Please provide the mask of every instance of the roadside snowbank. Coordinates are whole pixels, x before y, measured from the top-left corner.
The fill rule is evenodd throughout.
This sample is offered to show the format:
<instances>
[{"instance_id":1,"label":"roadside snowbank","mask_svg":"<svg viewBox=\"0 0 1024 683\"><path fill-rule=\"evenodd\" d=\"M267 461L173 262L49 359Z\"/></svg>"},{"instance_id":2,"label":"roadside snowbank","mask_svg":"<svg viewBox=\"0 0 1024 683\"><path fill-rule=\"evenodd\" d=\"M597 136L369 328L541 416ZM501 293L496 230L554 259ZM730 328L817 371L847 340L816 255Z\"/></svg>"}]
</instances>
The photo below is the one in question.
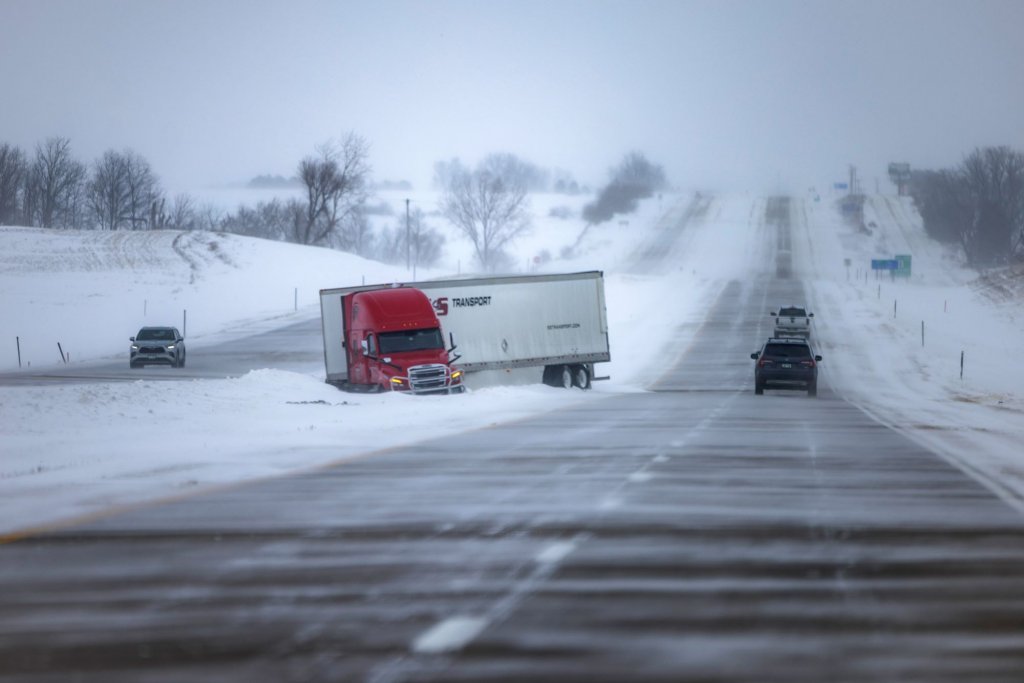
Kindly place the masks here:
<instances>
[{"instance_id":1,"label":"roadside snowbank","mask_svg":"<svg viewBox=\"0 0 1024 683\"><path fill-rule=\"evenodd\" d=\"M842 394L882 422L900 430L984 480L1020 508L1024 505L1024 364L1015 360L1017 346L1024 337L1024 308L1020 299L994 297L988 288L980 284L976 273L959 265L955 253L928 238L910 198L870 197L865 208L865 222L871 227L867 233L846 222L834 206L807 204L806 221L796 223L801 238L793 237L806 280L826 361L822 366L829 381ZM911 278L875 277L870 270L870 259L891 258L896 254L913 255Z\"/></svg>"}]
</instances>

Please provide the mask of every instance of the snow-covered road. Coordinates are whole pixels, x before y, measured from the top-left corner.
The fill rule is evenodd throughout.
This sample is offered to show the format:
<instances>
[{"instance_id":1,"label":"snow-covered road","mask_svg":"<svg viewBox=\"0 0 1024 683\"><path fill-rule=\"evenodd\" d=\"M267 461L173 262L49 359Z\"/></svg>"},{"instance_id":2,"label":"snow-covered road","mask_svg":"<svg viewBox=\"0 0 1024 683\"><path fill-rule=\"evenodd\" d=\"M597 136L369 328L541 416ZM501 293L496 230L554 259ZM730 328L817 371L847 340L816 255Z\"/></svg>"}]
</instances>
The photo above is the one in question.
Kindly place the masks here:
<instances>
[{"instance_id":1,"label":"snow-covered road","mask_svg":"<svg viewBox=\"0 0 1024 683\"><path fill-rule=\"evenodd\" d=\"M751 258L731 262L750 268L708 279L711 302L657 343L660 372L647 391L610 382L587 394L537 386L494 388L431 401L393 395L358 418L378 421L375 432L412 431L428 413L447 423L430 440L422 433L388 448L345 443L346 403L292 403L281 400L313 387L301 373L262 369L233 380L92 385L118 387L229 386L265 394L239 406L243 391L205 398L187 413L204 410L249 432L221 442L220 449L249 445L229 458L279 464L281 475L212 490L203 486L205 458L178 460L198 481L175 497L68 524L0 546L0 679L40 674L89 681L199 678L222 681L279 680L772 680L805 683L833 680L1003 680L1024 665L1019 613L1024 591L1024 516L962 471L846 400L847 327L834 322L813 332L825 357L819 395L775 390L753 395L749 351L771 330L770 304L804 300L812 283L801 278L799 203L775 197L736 221L723 209L720 223L687 222L688 244L742 238ZM319 446L263 448L290 410L325 421L330 439ZM663 290L651 314L672 315L674 300ZM699 282L692 273L662 276L681 288ZM121 479L147 482L159 473L145 470ZM335 460L302 470L298 461L328 457Z\"/></svg>"},{"instance_id":2,"label":"snow-covered road","mask_svg":"<svg viewBox=\"0 0 1024 683\"><path fill-rule=\"evenodd\" d=\"M175 375L169 368L147 369L136 383L0 387L4 455L0 463L0 531L9 533L188 491L311 467L349 455L544 412L611 393L642 391L655 385L666 371L665 348L691 340L726 285L761 269L764 198L746 196L692 197L647 201L628 223L583 227L577 222L548 220L523 246L522 263L537 252L564 254L543 267L560 271L598 269L606 272L612 362L599 369L613 378L588 395L536 386L485 387L447 402L407 402L403 396L346 396L324 385L316 338L305 339L305 354L280 367L268 356L265 365L237 379L198 378L176 384L156 380ZM834 203L793 200L792 263L816 315L816 337L828 359L821 376L841 395L971 470L1012 501L1024 487L1019 443L1024 442L1024 369L1011 361L1024 324L1020 300L995 301L967 283L974 277L927 237L906 198L872 197L864 219L876 224L869 235L844 222ZM2 227L1 315L21 342L24 362L58 372L56 342L62 340L75 368L116 353L111 362L123 363L127 339L142 323L178 323L181 310L188 309L190 364L202 368L203 353L230 341L304 322L315 330L317 288L407 278L406 271L336 252L223 235L63 233ZM913 251L915 276L906 282L861 281L869 259ZM638 270L635 258L675 232L653 273ZM2 360L8 369L17 366L13 337ZM381 429L401 413L403 430ZM960 350L965 356L964 380L959 379ZM418 273L424 278L446 274L437 270ZM760 339L741 340L754 351ZM784 302L766 301L766 311Z\"/></svg>"}]
</instances>

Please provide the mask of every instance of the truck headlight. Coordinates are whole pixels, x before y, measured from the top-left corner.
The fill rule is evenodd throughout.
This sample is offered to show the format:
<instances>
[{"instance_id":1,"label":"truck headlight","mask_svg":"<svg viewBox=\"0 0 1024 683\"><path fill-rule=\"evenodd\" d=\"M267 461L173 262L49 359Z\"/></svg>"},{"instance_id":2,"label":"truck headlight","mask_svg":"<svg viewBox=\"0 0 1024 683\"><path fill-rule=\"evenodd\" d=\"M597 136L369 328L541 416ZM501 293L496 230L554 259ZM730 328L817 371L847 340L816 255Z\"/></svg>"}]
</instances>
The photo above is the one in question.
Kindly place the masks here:
<instances>
[{"instance_id":1,"label":"truck headlight","mask_svg":"<svg viewBox=\"0 0 1024 683\"><path fill-rule=\"evenodd\" d=\"M175 349L175 345L169 345L165 348L168 350L173 350Z\"/></svg>"},{"instance_id":2,"label":"truck headlight","mask_svg":"<svg viewBox=\"0 0 1024 683\"><path fill-rule=\"evenodd\" d=\"M460 379L462 375L462 371L460 370L456 370L451 373L451 381L455 381Z\"/></svg>"}]
</instances>

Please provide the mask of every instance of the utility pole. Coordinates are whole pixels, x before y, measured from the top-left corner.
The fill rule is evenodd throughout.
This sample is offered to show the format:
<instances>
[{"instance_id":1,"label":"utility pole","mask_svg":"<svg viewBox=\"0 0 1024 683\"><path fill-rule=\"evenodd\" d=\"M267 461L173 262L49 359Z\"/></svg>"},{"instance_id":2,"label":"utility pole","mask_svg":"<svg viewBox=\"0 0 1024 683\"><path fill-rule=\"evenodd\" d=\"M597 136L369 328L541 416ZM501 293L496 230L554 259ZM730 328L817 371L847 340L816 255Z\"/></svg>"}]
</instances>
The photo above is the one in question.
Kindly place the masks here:
<instances>
[{"instance_id":1,"label":"utility pole","mask_svg":"<svg viewBox=\"0 0 1024 683\"><path fill-rule=\"evenodd\" d=\"M405 201L406 205L406 245L407 267L407 271L410 267L410 228L409 207L410 201L407 197Z\"/></svg>"}]
</instances>

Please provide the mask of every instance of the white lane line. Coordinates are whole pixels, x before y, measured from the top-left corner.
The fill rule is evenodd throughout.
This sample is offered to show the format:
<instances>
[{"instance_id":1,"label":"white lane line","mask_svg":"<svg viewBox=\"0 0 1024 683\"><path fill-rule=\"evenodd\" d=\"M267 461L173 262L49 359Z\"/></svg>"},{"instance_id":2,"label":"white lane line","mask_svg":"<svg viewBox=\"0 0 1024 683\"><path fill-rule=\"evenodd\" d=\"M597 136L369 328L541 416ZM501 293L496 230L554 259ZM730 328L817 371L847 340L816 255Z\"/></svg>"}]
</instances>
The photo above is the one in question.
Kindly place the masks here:
<instances>
[{"instance_id":1,"label":"white lane line","mask_svg":"<svg viewBox=\"0 0 1024 683\"><path fill-rule=\"evenodd\" d=\"M653 478L653 475L648 472L640 470L632 473L628 475L628 481L635 483L643 483L649 481Z\"/></svg>"},{"instance_id":2,"label":"white lane line","mask_svg":"<svg viewBox=\"0 0 1024 683\"><path fill-rule=\"evenodd\" d=\"M547 564L559 563L575 550L577 545L576 541L566 541L553 543L545 548L535 556L536 563Z\"/></svg>"},{"instance_id":3,"label":"white lane line","mask_svg":"<svg viewBox=\"0 0 1024 683\"><path fill-rule=\"evenodd\" d=\"M417 653L428 654L436 654L454 651L462 648L471 641L485 629L489 622L485 617L469 616L454 616L441 621L418 636L412 644L412 650Z\"/></svg>"}]
</instances>

